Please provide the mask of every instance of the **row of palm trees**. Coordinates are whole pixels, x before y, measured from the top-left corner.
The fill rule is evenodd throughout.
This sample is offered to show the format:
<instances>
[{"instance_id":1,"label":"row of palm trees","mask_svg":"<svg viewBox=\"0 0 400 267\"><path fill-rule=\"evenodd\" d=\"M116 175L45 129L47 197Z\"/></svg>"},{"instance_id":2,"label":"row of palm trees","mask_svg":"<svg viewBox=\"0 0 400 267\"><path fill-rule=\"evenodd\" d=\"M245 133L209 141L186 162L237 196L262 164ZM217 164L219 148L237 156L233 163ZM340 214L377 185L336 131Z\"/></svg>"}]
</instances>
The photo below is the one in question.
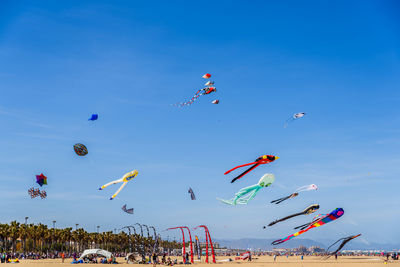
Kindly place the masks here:
<instances>
[{"instance_id":1,"label":"row of palm trees","mask_svg":"<svg viewBox=\"0 0 400 267\"><path fill-rule=\"evenodd\" d=\"M0 252L24 252L45 253L51 251L62 251L70 253L77 252L81 252L85 249L92 248L101 248L113 252L138 252L144 255L150 253L156 241L151 237L145 237L138 234L128 234L124 232L115 233L108 231L99 233L86 231L82 228L73 229L69 228L60 229L50 228L46 225L42 224L21 224L15 220L8 224L0 224ZM173 249L181 247L179 242L158 239L158 246L167 249Z\"/></svg>"}]
</instances>

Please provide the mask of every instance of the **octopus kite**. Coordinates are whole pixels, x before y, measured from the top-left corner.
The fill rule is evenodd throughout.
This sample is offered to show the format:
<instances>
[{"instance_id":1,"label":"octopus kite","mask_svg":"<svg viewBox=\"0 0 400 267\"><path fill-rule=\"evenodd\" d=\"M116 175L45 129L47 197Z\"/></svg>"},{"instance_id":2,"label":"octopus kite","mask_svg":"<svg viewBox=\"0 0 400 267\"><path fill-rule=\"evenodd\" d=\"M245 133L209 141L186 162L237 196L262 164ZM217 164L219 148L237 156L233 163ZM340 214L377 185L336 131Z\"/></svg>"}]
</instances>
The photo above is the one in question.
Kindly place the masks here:
<instances>
[{"instance_id":1,"label":"octopus kite","mask_svg":"<svg viewBox=\"0 0 400 267\"><path fill-rule=\"evenodd\" d=\"M328 214L324 215L318 215L316 219L309 223L299 226L294 229L296 229L300 228L301 230L293 234L281 239L276 240L271 243L273 245L277 245L285 242L312 229L323 225L335 220L339 218L344 214L344 210L341 208L336 208L335 210Z\"/></svg>"},{"instance_id":2,"label":"octopus kite","mask_svg":"<svg viewBox=\"0 0 400 267\"><path fill-rule=\"evenodd\" d=\"M234 198L229 200L218 199L222 202L230 205L245 204L246 204L255 197L259 190L265 187L267 187L271 185L275 180L275 176L272 174L266 174L259 180L258 184L257 184L247 187L241 189L236 193Z\"/></svg>"},{"instance_id":3,"label":"octopus kite","mask_svg":"<svg viewBox=\"0 0 400 267\"><path fill-rule=\"evenodd\" d=\"M327 248L326 251L330 250L329 249L340 241L342 241L342 242L336 250L327 254L325 258L326 259L333 255L337 254L345 245L345 244L358 237L362 235L360 234L352 236L342 238L338 240Z\"/></svg>"},{"instance_id":4,"label":"octopus kite","mask_svg":"<svg viewBox=\"0 0 400 267\"><path fill-rule=\"evenodd\" d=\"M237 166L225 172L224 175L228 174L234 170L239 168L251 165L253 165L245 171L233 179L232 179L231 183L232 183L239 179L257 167L262 164L266 164L274 161L279 158L279 157L271 155L263 155L255 160L255 162L253 162Z\"/></svg>"},{"instance_id":5,"label":"octopus kite","mask_svg":"<svg viewBox=\"0 0 400 267\"><path fill-rule=\"evenodd\" d=\"M127 183L133 179L138 175L138 171L136 170L130 172L125 174L122 178L119 179L108 183L100 187L99 190L102 190L107 187L113 184L122 183L122 184L119 189L115 192L115 194L111 196L110 200L114 199L124 187Z\"/></svg>"},{"instance_id":6,"label":"octopus kite","mask_svg":"<svg viewBox=\"0 0 400 267\"><path fill-rule=\"evenodd\" d=\"M314 184L309 185L303 186L295 190L295 192L288 196L271 201L271 203L273 203L278 204L288 199L294 198L294 197L298 196L299 192L305 191L316 190L319 188Z\"/></svg>"},{"instance_id":7,"label":"octopus kite","mask_svg":"<svg viewBox=\"0 0 400 267\"><path fill-rule=\"evenodd\" d=\"M274 221L267 225L270 226L271 226L279 222L281 222L294 217L302 215L306 215L314 213L315 211L319 209L319 205L317 204L312 204L301 212L290 215L280 219ZM266 227L264 226L263 228L265 229Z\"/></svg>"}]
</instances>

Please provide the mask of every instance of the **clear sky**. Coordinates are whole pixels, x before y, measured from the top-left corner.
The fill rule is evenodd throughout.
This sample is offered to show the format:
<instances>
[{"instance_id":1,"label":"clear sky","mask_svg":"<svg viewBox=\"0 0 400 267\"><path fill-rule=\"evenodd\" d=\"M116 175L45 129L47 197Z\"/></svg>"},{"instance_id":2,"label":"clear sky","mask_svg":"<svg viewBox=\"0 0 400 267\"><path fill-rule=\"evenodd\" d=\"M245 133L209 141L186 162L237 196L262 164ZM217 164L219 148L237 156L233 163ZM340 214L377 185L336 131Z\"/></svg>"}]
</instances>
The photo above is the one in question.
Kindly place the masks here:
<instances>
[{"instance_id":1,"label":"clear sky","mask_svg":"<svg viewBox=\"0 0 400 267\"><path fill-rule=\"evenodd\" d=\"M302 236L313 239L326 238L337 239L346 235L362 233L366 242L395 242L399 237L400 140L399 135L400 30L399 5L396 1L179 1L4 1L0 1L0 183L0 222L23 221L27 215L30 222L50 224L55 219L58 227L74 226L76 222L90 232L99 224L102 230L109 230L137 222L153 225L160 229L180 225L194 226L206 223L215 238L279 238L293 233L292 227L306 222L312 218L303 216L263 231L262 226L277 218L297 212L314 203L320 203L320 213L327 213L338 207L345 209L345 215L339 220ZM275 173L276 181L273 187L264 189L246 206L231 207L216 201L217 197L228 199L241 188L256 183L264 173ZM237 165L252 161L264 153L281 156L276 162L258 168L234 184L229 183L235 174L224 176L225 171ZM191 106L180 109L170 105L190 98L206 81L200 77L207 72L212 73L218 92L202 97ZM136 168L140 173L112 202L108 199L120 186L118 184L99 192L98 187ZM47 200L30 199L26 191L35 184L35 175L42 172L48 177ZM316 183L320 188L275 206L268 201L290 194L298 186ZM72 146L79 142L88 146L89 154L85 157L77 157ZM283 129L284 121L296 112L307 112L306 116ZM120 210L123 203L135 208L135 215L125 214ZM195 190L198 200L191 201L187 192L189 186ZM99 120L93 123L87 120L91 113L99 113ZM209 103L220 98L219 106ZM162 232L164 236L179 234Z\"/></svg>"}]
</instances>

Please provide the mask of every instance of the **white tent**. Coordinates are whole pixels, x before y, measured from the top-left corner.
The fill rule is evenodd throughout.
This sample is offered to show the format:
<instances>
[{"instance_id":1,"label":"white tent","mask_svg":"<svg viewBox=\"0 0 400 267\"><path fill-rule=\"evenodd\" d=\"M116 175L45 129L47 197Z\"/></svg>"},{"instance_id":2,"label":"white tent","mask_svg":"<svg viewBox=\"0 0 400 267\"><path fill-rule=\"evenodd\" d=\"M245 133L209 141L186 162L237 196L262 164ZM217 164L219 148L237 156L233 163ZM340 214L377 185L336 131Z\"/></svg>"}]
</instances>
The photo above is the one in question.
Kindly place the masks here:
<instances>
[{"instance_id":1,"label":"white tent","mask_svg":"<svg viewBox=\"0 0 400 267\"><path fill-rule=\"evenodd\" d=\"M111 259L112 257L112 253L105 250L99 249L86 249L88 250L84 250L84 251L79 259L80 260L89 255L98 255L108 258L106 259Z\"/></svg>"}]
</instances>

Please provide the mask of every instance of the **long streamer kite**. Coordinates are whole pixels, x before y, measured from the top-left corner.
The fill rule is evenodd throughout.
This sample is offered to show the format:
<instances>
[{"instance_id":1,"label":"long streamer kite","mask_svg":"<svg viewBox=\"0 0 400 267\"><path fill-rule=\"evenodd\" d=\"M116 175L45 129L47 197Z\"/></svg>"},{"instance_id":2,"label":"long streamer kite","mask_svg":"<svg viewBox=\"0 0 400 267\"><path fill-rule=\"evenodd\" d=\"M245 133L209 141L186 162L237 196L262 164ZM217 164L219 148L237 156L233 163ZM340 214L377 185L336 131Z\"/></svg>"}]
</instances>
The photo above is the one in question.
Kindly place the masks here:
<instances>
[{"instance_id":1,"label":"long streamer kite","mask_svg":"<svg viewBox=\"0 0 400 267\"><path fill-rule=\"evenodd\" d=\"M290 215L280 219L274 221L267 225L270 226L271 226L279 222L281 222L294 217L302 215L306 215L314 213L315 211L319 209L319 205L317 204L312 204L301 212ZM264 229L266 228L264 225Z\"/></svg>"},{"instance_id":2,"label":"long streamer kite","mask_svg":"<svg viewBox=\"0 0 400 267\"><path fill-rule=\"evenodd\" d=\"M230 205L245 204L246 204L255 197L259 190L265 187L267 187L271 185L275 180L275 176L272 174L266 174L259 180L258 184L243 188L238 191L233 199L228 200L218 199L222 202Z\"/></svg>"},{"instance_id":3,"label":"long streamer kite","mask_svg":"<svg viewBox=\"0 0 400 267\"><path fill-rule=\"evenodd\" d=\"M356 238L362 235L360 234L352 236L342 238L338 240L327 248L326 251L329 251L330 248L339 242L342 241L342 242L336 250L332 252L328 253L328 255L324 258L326 259L333 255L337 254L346 244L347 243Z\"/></svg>"},{"instance_id":4,"label":"long streamer kite","mask_svg":"<svg viewBox=\"0 0 400 267\"><path fill-rule=\"evenodd\" d=\"M273 245L277 245L285 242L308 231L311 229L321 226L335 220L339 218L344 214L344 210L341 208L336 208L334 211L317 219L312 221L312 222L295 228L295 229L300 228L301 228L301 230L293 234L281 239L276 240L271 243Z\"/></svg>"},{"instance_id":5,"label":"long streamer kite","mask_svg":"<svg viewBox=\"0 0 400 267\"><path fill-rule=\"evenodd\" d=\"M288 196L271 201L271 203L279 204L280 203L288 199L293 198L297 196L298 196L299 192L305 191L316 190L319 188L314 184L309 185L303 186L295 190L295 192Z\"/></svg>"},{"instance_id":6,"label":"long streamer kite","mask_svg":"<svg viewBox=\"0 0 400 267\"><path fill-rule=\"evenodd\" d=\"M111 200L115 198L128 182L130 181L138 175L138 171L136 170L135 170L125 174L122 178L108 183L100 187L99 190L102 190L107 187L113 184L122 183L123 183L120 187L110 199Z\"/></svg>"},{"instance_id":7,"label":"long streamer kite","mask_svg":"<svg viewBox=\"0 0 400 267\"><path fill-rule=\"evenodd\" d=\"M204 88L197 91L195 94L189 101L181 103L175 104L175 106L181 107L185 106L189 106L190 105L197 100L200 96L205 95L207 95L211 93L216 92L216 88L212 86L208 86Z\"/></svg>"},{"instance_id":8,"label":"long streamer kite","mask_svg":"<svg viewBox=\"0 0 400 267\"><path fill-rule=\"evenodd\" d=\"M239 179L257 167L262 164L266 164L274 161L279 158L279 157L271 155L264 155L258 158L253 162L237 166L225 172L224 175L228 174L234 170L238 169L239 168L251 165L253 165L245 171L233 179L232 179L231 183L232 183Z\"/></svg>"}]
</instances>

